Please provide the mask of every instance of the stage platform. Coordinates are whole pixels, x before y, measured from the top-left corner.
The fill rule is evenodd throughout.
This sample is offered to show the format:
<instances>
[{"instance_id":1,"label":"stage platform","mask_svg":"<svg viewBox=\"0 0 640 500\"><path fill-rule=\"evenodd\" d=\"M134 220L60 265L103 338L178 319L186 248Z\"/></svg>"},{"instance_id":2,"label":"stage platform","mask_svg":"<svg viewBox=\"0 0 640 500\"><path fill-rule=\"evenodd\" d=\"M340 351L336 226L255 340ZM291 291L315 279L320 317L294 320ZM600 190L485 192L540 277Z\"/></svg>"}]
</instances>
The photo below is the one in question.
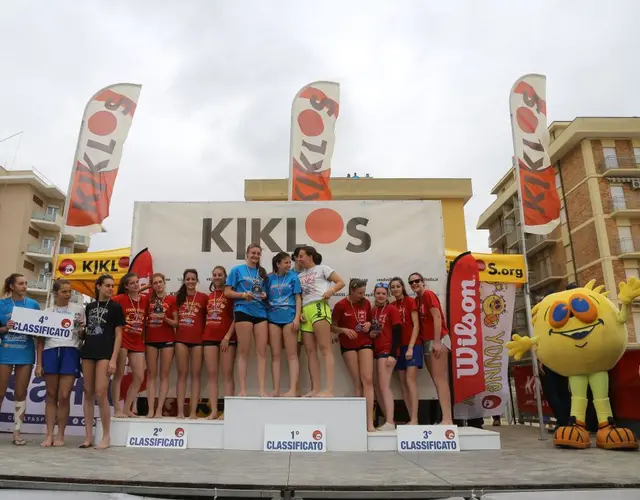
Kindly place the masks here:
<instances>
[{"instance_id":1,"label":"stage platform","mask_svg":"<svg viewBox=\"0 0 640 500\"><path fill-rule=\"evenodd\" d=\"M470 498L473 493L479 499L482 493L583 489L614 489L631 493L631 488L640 488L640 452L610 452L593 448L582 451L552 449L551 439L540 441L538 428L526 426L506 426L489 429L499 431L502 450L453 453L344 452L312 454L214 450L158 450L115 447L104 451L76 449L81 438L68 438L66 447L45 449L38 447L42 437L27 436L28 446L13 447L10 434L0 434L2 465L0 471L0 487L9 488L126 493L163 498L205 497L210 498L339 498Z\"/></svg>"}]
</instances>

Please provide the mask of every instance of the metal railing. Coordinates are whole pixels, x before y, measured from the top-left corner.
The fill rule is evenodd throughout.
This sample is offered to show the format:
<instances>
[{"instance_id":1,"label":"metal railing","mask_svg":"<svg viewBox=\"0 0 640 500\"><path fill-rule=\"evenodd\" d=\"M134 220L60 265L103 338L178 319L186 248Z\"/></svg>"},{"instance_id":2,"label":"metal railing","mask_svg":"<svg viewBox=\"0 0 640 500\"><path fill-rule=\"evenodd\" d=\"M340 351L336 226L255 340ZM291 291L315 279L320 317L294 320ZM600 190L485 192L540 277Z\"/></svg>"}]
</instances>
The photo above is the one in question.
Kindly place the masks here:
<instances>
[{"instance_id":1,"label":"metal railing","mask_svg":"<svg viewBox=\"0 0 640 500\"><path fill-rule=\"evenodd\" d=\"M59 254L69 254L73 253L73 252L72 248L68 247L60 247Z\"/></svg>"},{"instance_id":2,"label":"metal railing","mask_svg":"<svg viewBox=\"0 0 640 500\"><path fill-rule=\"evenodd\" d=\"M542 267L540 263L536 263L530 271L530 275L529 280L532 285L534 285L547 279L553 277L560 277L564 276L565 272L562 268L558 263L552 262L547 259Z\"/></svg>"},{"instance_id":3,"label":"metal railing","mask_svg":"<svg viewBox=\"0 0 640 500\"><path fill-rule=\"evenodd\" d=\"M53 255L53 248L51 247L45 247L39 244L29 244L27 247L27 252L30 253L34 253L44 255Z\"/></svg>"},{"instance_id":4,"label":"metal railing","mask_svg":"<svg viewBox=\"0 0 640 500\"><path fill-rule=\"evenodd\" d=\"M627 156L607 155L597 163L597 169L599 173L605 173L611 170L620 169L635 169L639 168L639 159L634 156Z\"/></svg>"},{"instance_id":5,"label":"metal railing","mask_svg":"<svg viewBox=\"0 0 640 500\"><path fill-rule=\"evenodd\" d=\"M50 214L46 212L36 211L34 211L31 216L32 219L44 221L49 222L58 222L60 216L58 213L54 214Z\"/></svg>"},{"instance_id":6,"label":"metal railing","mask_svg":"<svg viewBox=\"0 0 640 500\"><path fill-rule=\"evenodd\" d=\"M75 243L76 243L89 246L88 245L89 243L89 240L87 236L81 235L75 235L74 238Z\"/></svg>"},{"instance_id":7,"label":"metal railing","mask_svg":"<svg viewBox=\"0 0 640 500\"><path fill-rule=\"evenodd\" d=\"M28 283L28 288L31 289L44 290L48 290L52 282L48 279L43 281L41 280L29 280Z\"/></svg>"},{"instance_id":8,"label":"metal railing","mask_svg":"<svg viewBox=\"0 0 640 500\"><path fill-rule=\"evenodd\" d=\"M616 246L615 240L611 242L612 249L614 253L621 254L631 253L636 251L636 249L640 249L640 241L638 238L630 237L624 237L619 239Z\"/></svg>"},{"instance_id":9,"label":"metal railing","mask_svg":"<svg viewBox=\"0 0 640 500\"><path fill-rule=\"evenodd\" d=\"M611 210L615 212L619 210L640 210L640 199L636 199L635 197L615 196L611 198Z\"/></svg>"}]
</instances>

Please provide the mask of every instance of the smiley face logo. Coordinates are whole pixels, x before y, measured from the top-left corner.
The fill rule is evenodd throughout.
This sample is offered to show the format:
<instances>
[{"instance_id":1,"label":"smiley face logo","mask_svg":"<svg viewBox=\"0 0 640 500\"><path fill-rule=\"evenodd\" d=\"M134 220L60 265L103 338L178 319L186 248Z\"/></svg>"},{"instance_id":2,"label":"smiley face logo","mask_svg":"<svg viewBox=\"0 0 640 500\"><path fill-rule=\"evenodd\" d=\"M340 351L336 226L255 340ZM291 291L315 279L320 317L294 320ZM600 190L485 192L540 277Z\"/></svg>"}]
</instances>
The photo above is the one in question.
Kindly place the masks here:
<instances>
[{"instance_id":1,"label":"smiley face logo","mask_svg":"<svg viewBox=\"0 0 640 500\"><path fill-rule=\"evenodd\" d=\"M175 431L175 436L178 438L182 438L184 435L184 429L180 427L177 427Z\"/></svg>"},{"instance_id":2,"label":"smiley face logo","mask_svg":"<svg viewBox=\"0 0 640 500\"><path fill-rule=\"evenodd\" d=\"M72 323L70 319L67 318L63 318L61 322L61 327L66 329L70 327Z\"/></svg>"},{"instance_id":3,"label":"smiley face logo","mask_svg":"<svg viewBox=\"0 0 640 500\"><path fill-rule=\"evenodd\" d=\"M455 437L455 431L452 429L447 429L445 432L445 438L449 440L453 440Z\"/></svg>"},{"instance_id":4,"label":"smiley face logo","mask_svg":"<svg viewBox=\"0 0 640 500\"><path fill-rule=\"evenodd\" d=\"M323 436L323 433L318 429L312 433L312 435L313 439L317 441L321 440Z\"/></svg>"}]
</instances>

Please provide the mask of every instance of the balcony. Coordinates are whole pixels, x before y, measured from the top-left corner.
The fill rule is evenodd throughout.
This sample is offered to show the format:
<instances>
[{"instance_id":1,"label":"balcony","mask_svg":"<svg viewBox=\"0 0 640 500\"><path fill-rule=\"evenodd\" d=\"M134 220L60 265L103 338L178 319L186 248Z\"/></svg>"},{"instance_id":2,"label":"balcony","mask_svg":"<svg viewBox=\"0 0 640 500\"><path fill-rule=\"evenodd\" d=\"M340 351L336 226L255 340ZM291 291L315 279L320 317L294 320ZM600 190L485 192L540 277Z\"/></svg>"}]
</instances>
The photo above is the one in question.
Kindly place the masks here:
<instances>
[{"instance_id":1,"label":"balcony","mask_svg":"<svg viewBox=\"0 0 640 500\"><path fill-rule=\"evenodd\" d=\"M544 249L556 245L557 240L550 238L549 235L527 235L526 240L527 256L532 256Z\"/></svg>"},{"instance_id":2,"label":"balcony","mask_svg":"<svg viewBox=\"0 0 640 500\"><path fill-rule=\"evenodd\" d=\"M612 253L617 254L619 259L640 259L640 239L635 237L622 237L616 244L615 240L610 242L611 248Z\"/></svg>"},{"instance_id":3,"label":"balcony","mask_svg":"<svg viewBox=\"0 0 640 500\"><path fill-rule=\"evenodd\" d=\"M535 263L531 268L529 275L530 290L532 291L551 286L560 282L564 278L565 272L561 265L552 261L551 258L546 258L545 260Z\"/></svg>"},{"instance_id":4,"label":"balcony","mask_svg":"<svg viewBox=\"0 0 640 500\"><path fill-rule=\"evenodd\" d=\"M89 246L89 237L87 236L79 235L75 235L74 240L74 248L80 251L87 251Z\"/></svg>"},{"instance_id":5,"label":"balcony","mask_svg":"<svg viewBox=\"0 0 640 500\"><path fill-rule=\"evenodd\" d=\"M65 246L61 246L58 253L64 255L73 253L73 249L71 247Z\"/></svg>"},{"instance_id":6,"label":"balcony","mask_svg":"<svg viewBox=\"0 0 640 500\"><path fill-rule=\"evenodd\" d=\"M48 279L44 280L28 280L27 291L28 293L34 296L46 296L51 286L51 281Z\"/></svg>"},{"instance_id":7,"label":"balcony","mask_svg":"<svg viewBox=\"0 0 640 500\"><path fill-rule=\"evenodd\" d=\"M45 231L53 232L57 232L61 230L63 224L62 217L58 213L52 214L41 211L34 211L31 216L31 223L35 226Z\"/></svg>"},{"instance_id":8,"label":"balcony","mask_svg":"<svg viewBox=\"0 0 640 500\"><path fill-rule=\"evenodd\" d=\"M53 247L45 247L39 244L29 244L27 248L25 255L33 260L40 262L51 262L53 257Z\"/></svg>"},{"instance_id":9,"label":"balcony","mask_svg":"<svg viewBox=\"0 0 640 500\"><path fill-rule=\"evenodd\" d=\"M632 156L606 156L603 161L598 162L596 166L599 173L606 177L640 177L639 158Z\"/></svg>"},{"instance_id":10,"label":"balcony","mask_svg":"<svg viewBox=\"0 0 640 500\"><path fill-rule=\"evenodd\" d=\"M634 199L629 199L623 196L611 198L611 217L637 218L640 217L640 200Z\"/></svg>"}]
</instances>

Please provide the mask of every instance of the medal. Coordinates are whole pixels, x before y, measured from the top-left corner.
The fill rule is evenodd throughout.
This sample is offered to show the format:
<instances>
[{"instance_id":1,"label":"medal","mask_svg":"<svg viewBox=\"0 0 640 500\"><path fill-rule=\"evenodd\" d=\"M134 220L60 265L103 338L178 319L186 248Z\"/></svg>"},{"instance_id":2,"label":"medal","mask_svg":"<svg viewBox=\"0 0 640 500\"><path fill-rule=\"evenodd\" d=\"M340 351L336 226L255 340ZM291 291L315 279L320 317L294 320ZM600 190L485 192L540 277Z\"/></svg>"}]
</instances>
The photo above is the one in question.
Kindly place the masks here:
<instances>
[{"instance_id":1,"label":"medal","mask_svg":"<svg viewBox=\"0 0 640 500\"><path fill-rule=\"evenodd\" d=\"M251 289L252 294L256 297L259 298L262 292L262 287L260 283L254 281L254 283Z\"/></svg>"},{"instance_id":2,"label":"medal","mask_svg":"<svg viewBox=\"0 0 640 500\"><path fill-rule=\"evenodd\" d=\"M358 323L355 328L356 333L357 332L361 332L363 328L363 326L359 323Z\"/></svg>"},{"instance_id":3,"label":"medal","mask_svg":"<svg viewBox=\"0 0 640 500\"><path fill-rule=\"evenodd\" d=\"M261 296L263 291L262 286L262 281L259 277L259 269L256 269L256 276L254 277L251 273L249 268L245 263L245 267L248 275L252 282L251 292L255 299L261 300Z\"/></svg>"},{"instance_id":4,"label":"medal","mask_svg":"<svg viewBox=\"0 0 640 500\"><path fill-rule=\"evenodd\" d=\"M103 330L101 326L95 326L93 330L93 334L96 335L101 335L103 334Z\"/></svg>"},{"instance_id":5,"label":"medal","mask_svg":"<svg viewBox=\"0 0 640 500\"><path fill-rule=\"evenodd\" d=\"M154 308L154 313L159 314L165 313L161 302L157 302Z\"/></svg>"},{"instance_id":6,"label":"medal","mask_svg":"<svg viewBox=\"0 0 640 500\"><path fill-rule=\"evenodd\" d=\"M373 331L379 331L381 330L381 326L377 319L373 319L371 327L372 332Z\"/></svg>"},{"instance_id":7,"label":"medal","mask_svg":"<svg viewBox=\"0 0 640 500\"><path fill-rule=\"evenodd\" d=\"M349 299L349 302L351 306L353 314L354 317L357 322L355 329L356 332L362 332L364 327L364 325L360 322L359 317L359 312L362 312L358 309L357 311L352 302Z\"/></svg>"},{"instance_id":8,"label":"medal","mask_svg":"<svg viewBox=\"0 0 640 500\"><path fill-rule=\"evenodd\" d=\"M210 317L210 319L215 321L219 319L219 317L217 313L218 312L213 312Z\"/></svg>"}]
</instances>

